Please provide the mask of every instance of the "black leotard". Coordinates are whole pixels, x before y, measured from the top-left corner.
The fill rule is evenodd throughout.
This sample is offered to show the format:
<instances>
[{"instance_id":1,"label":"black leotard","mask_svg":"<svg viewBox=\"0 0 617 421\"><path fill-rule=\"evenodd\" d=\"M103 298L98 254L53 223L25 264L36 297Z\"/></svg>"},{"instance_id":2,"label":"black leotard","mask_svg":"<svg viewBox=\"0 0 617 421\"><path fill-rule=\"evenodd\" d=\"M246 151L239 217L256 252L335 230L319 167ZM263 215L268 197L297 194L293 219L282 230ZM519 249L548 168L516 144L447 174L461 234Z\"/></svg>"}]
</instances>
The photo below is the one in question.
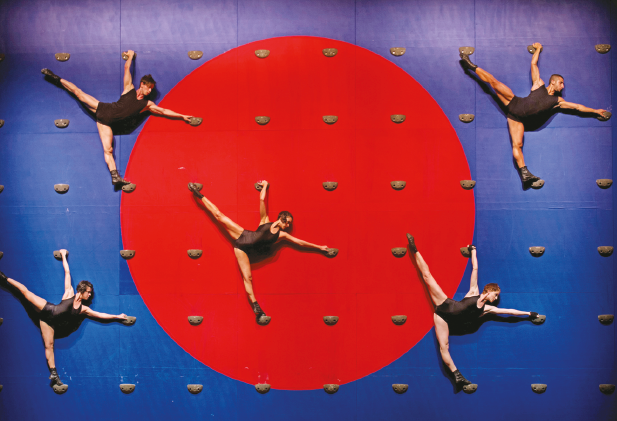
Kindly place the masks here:
<instances>
[{"instance_id":1,"label":"black leotard","mask_svg":"<svg viewBox=\"0 0 617 421\"><path fill-rule=\"evenodd\" d=\"M80 315L82 308L82 304L76 310L73 305L74 301L74 297L72 297L61 301L62 302L56 305L47 302L40 313L40 319L44 321L53 327L53 326L80 319Z\"/></svg>"},{"instance_id":2,"label":"black leotard","mask_svg":"<svg viewBox=\"0 0 617 421\"><path fill-rule=\"evenodd\" d=\"M259 251L261 252L268 251L269 247L275 243L279 237L280 233L280 229L274 234L271 233L270 228L273 223L267 223L259 226L257 230L255 231L244 230L236 241L234 246L248 254L253 251Z\"/></svg>"},{"instance_id":3,"label":"black leotard","mask_svg":"<svg viewBox=\"0 0 617 421\"><path fill-rule=\"evenodd\" d=\"M99 102L96 112L97 121L106 125L110 125L140 113L148 104L148 99L144 97L140 100L137 100L136 91L133 87L128 93L122 95L118 101L113 103L107 103Z\"/></svg>"},{"instance_id":4,"label":"black leotard","mask_svg":"<svg viewBox=\"0 0 617 421\"><path fill-rule=\"evenodd\" d=\"M549 95L544 83L542 86L535 90L531 91L527 97L523 98L517 97L515 96L507 106L507 117L518 122L524 122L525 119L550 110L558 104L558 97L554 95Z\"/></svg>"},{"instance_id":5,"label":"black leotard","mask_svg":"<svg viewBox=\"0 0 617 421\"><path fill-rule=\"evenodd\" d=\"M456 301L448 298L440 305L435 308L435 313L442 317L448 324L454 323L458 324L462 324L474 321L483 314L485 305L478 309L477 304L479 296L475 296L467 297L460 301Z\"/></svg>"}]
</instances>

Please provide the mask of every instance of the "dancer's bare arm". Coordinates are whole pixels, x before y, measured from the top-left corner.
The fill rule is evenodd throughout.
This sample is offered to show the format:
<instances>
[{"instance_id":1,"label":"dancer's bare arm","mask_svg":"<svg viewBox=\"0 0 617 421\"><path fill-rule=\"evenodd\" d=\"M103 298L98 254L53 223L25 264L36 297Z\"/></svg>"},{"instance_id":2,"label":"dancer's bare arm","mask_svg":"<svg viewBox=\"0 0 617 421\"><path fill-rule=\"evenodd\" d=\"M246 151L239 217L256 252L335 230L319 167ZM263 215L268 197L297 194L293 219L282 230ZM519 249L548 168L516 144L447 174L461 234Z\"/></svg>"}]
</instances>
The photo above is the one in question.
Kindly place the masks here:
<instances>
[{"instance_id":1,"label":"dancer's bare arm","mask_svg":"<svg viewBox=\"0 0 617 421\"><path fill-rule=\"evenodd\" d=\"M73 288L71 284L71 277L68 263L66 257L67 250L61 248L60 252L62 256L62 261L64 269L65 275L65 291L62 298L63 300L75 296Z\"/></svg>"},{"instance_id":2,"label":"dancer's bare arm","mask_svg":"<svg viewBox=\"0 0 617 421\"><path fill-rule=\"evenodd\" d=\"M257 183L262 186L262 188L260 192L260 199L259 197L260 203L260 225L270 222L267 212L265 201L268 186L268 182L265 179Z\"/></svg>"},{"instance_id":3,"label":"dancer's bare arm","mask_svg":"<svg viewBox=\"0 0 617 421\"><path fill-rule=\"evenodd\" d=\"M125 53L128 57L125 63L124 68L124 77L123 81L124 87L123 95L130 91L130 90L134 88L132 81L132 78L130 70L132 62L134 55L134 50L129 50Z\"/></svg>"},{"instance_id":4,"label":"dancer's bare arm","mask_svg":"<svg viewBox=\"0 0 617 421\"><path fill-rule=\"evenodd\" d=\"M468 293L464 296L467 297L479 295L478 282L478 263L476 250L475 245L471 251L472 271L470 281L470 289Z\"/></svg>"},{"instance_id":5,"label":"dancer's bare arm","mask_svg":"<svg viewBox=\"0 0 617 421\"><path fill-rule=\"evenodd\" d=\"M276 241L284 240L289 241L295 244L302 246L302 247L320 249L318 250L327 251L327 247L326 245L322 246L311 243L308 242L297 238L285 232L281 231L280 232L279 239Z\"/></svg>"},{"instance_id":6,"label":"dancer's bare arm","mask_svg":"<svg viewBox=\"0 0 617 421\"><path fill-rule=\"evenodd\" d=\"M142 111L148 110L154 114L162 115L168 117L182 119L188 123L193 116L180 114L168 109L165 109L156 105L153 101L148 101L148 105L147 105L145 110Z\"/></svg>"},{"instance_id":7,"label":"dancer's bare arm","mask_svg":"<svg viewBox=\"0 0 617 421\"><path fill-rule=\"evenodd\" d=\"M496 307L495 306L485 305L485 309L483 315L490 314L503 314L519 316L527 316L531 315L531 312L527 312L521 311L514 309L508 309Z\"/></svg>"},{"instance_id":8,"label":"dancer's bare arm","mask_svg":"<svg viewBox=\"0 0 617 421\"><path fill-rule=\"evenodd\" d=\"M105 313L95 311L86 306L82 306L81 314L84 314L89 317L94 318L105 320L120 319L127 319L127 315L123 313L119 315L113 315Z\"/></svg>"},{"instance_id":9,"label":"dancer's bare arm","mask_svg":"<svg viewBox=\"0 0 617 421\"><path fill-rule=\"evenodd\" d=\"M602 109L594 109L578 104L566 101L560 97L558 99L558 107L564 109L573 109L583 113L594 113L602 116L606 110Z\"/></svg>"},{"instance_id":10,"label":"dancer's bare arm","mask_svg":"<svg viewBox=\"0 0 617 421\"><path fill-rule=\"evenodd\" d=\"M540 74L538 65L539 57L542 46L540 43L534 43L533 45L536 49L532 57L531 64L531 75L533 84L532 89L533 90L537 89L544 84L544 81L540 78Z\"/></svg>"}]
</instances>

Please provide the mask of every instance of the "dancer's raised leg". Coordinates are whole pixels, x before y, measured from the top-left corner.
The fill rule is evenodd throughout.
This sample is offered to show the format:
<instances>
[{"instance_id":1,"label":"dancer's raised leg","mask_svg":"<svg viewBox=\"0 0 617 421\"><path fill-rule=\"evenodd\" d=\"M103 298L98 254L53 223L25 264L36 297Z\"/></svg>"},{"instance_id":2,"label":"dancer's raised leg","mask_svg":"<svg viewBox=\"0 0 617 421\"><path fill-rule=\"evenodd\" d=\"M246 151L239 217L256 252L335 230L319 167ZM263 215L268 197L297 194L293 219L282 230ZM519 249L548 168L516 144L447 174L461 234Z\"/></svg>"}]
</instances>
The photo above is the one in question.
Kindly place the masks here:
<instances>
[{"instance_id":1,"label":"dancer's raised leg","mask_svg":"<svg viewBox=\"0 0 617 421\"><path fill-rule=\"evenodd\" d=\"M410 246L410 250L413 254L418 268L429 291L432 300L435 306L439 306L441 304L448 298L431 274L428 266L419 251L417 250L414 239L410 234L407 234L408 241Z\"/></svg>"},{"instance_id":2,"label":"dancer's raised leg","mask_svg":"<svg viewBox=\"0 0 617 421\"><path fill-rule=\"evenodd\" d=\"M202 194L199 191L193 183L189 183L188 187L192 191L194 195L201 199L206 208L212 215L228 232L230 236L234 239L238 239L244 230L244 229L221 212L216 205L211 202Z\"/></svg>"},{"instance_id":3,"label":"dancer's raised leg","mask_svg":"<svg viewBox=\"0 0 617 421\"><path fill-rule=\"evenodd\" d=\"M36 295L28 290L26 286L15 280L11 278L5 277L5 275L0 272L0 278L6 278L6 282L18 290L24 297L24 298L34 306L36 310L40 312L44 307L47 302L46 300Z\"/></svg>"}]
</instances>

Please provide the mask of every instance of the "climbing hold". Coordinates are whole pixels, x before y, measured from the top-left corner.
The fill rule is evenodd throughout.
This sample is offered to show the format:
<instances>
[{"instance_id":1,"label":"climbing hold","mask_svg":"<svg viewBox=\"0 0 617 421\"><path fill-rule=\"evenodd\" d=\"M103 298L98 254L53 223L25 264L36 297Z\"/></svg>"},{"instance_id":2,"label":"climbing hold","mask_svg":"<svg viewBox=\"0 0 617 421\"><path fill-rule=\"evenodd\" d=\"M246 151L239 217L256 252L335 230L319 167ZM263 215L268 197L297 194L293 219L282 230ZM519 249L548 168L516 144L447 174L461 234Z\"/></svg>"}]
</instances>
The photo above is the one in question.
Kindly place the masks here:
<instances>
[{"instance_id":1,"label":"climbing hold","mask_svg":"<svg viewBox=\"0 0 617 421\"><path fill-rule=\"evenodd\" d=\"M62 194L66 193L69 189L69 185L67 184L55 184L54 186L54 190L59 193Z\"/></svg>"},{"instance_id":2,"label":"climbing hold","mask_svg":"<svg viewBox=\"0 0 617 421\"><path fill-rule=\"evenodd\" d=\"M265 125L269 123L270 119L270 117L266 116L258 116L254 118L258 125Z\"/></svg>"},{"instance_id":3,"label":"climbing hold","mask_svg":"<svg viewBox=\"0 0 617 421\"><path fill-rule=\"evenodd\" d=\"M475 116L474 114L460 114L459 117L459 119L461 122L468 123L472 122L474 120Z\"/></svg>"},{"instance_id":4,"label":"climbing hold","mask_svg":"<svg viewBox=\"0 0 617 421\"><path fill-rule=\"evenodd\" d=\"M528 52L532 54L534 54L536 50L536 48L532 45L528 45L527 48ZM541 53L543 50L543 46L540 50Z\"/></svg>"},{"instance_id":5,"label":"climbing hold","mask_svg":"<svg viewBox=\"0 0 617 421\"><path fill-rule=\"evenodd\" d=\"M0 127L2 127L4 125L5 121L4 120L0 120Z\"/></svg>"},{"instance_id":6,"label":"climbing hold","mask_svg":"<svg viewBox=\"0 0 617 421\"><path fill-rule=\"evenodd\" d=\"M546 391L547 385L545 384L532 384L531 387L533 392L540 394L544 393Z\"/></svg>"},{"instance_id":7,"label":"climbing hold","mask_svg":"<svg viewBox=\"0 0 617 421\"><path fill-rule=\"evenodd\" d=\"M532 183L531 186L532 189L539 189L543 187L545 183L545 181L541 179Z\"/></svg>"},{"instance_id":8,"label":"climbing hold","mask_svg":"<svg viewBox=\"0 0 617 421\"><path fill-rule=\"evenodd\" d=\"M599 387L600 391L605 394L612 394L615 390L615 385L611 384L600 384Z\"/></svg>"},{"instance_id":9,"label":"climbing hold","mask_svg":"<svg viewBox=\"0 0 617 421\"><path fill-rule=\"evenodd\" d=\"M398 258L405 256L407 249L408 248L400 247L395 247L397 248L392 248L391 251L394 256Z\"/></svg>"},{"instance_id":10,"label":"climbing hold","mask_svg":"<svg viewBox=\"0 0 617 421\"><path fill-rule=\"evenodd\" d=\"M1 194L4 189L4 186L2 185L0 185L0 192Z\"/></svg>"},{"instance_id":11,"label":"climbing hold","mask_svg":"<svg viewBox=\"0 0 617 421\"><path fill-rule=\"evenodd\" d=\"M610 314L606 314L604 315L599 315L598 318L601 324L602 323L604 325L611 325L614 319L614 315Z\"/></svg>"},{"instance_id":12,"label":"climbing hold","mask_svg":"<svg viewBox=\"0 0 617 421\"><path fill-rule=\"evenodd\" d=\"M196 326L202 323L203 319L203 317L201 316L188 316L188 320L191 325Z\"/></svg>"},{"instance_id":13,"label":"climbing hold","mask_svg":"<svg viewBox=\"0 0 617 421\"><path fill-rule=\"evenodd\" d=\"M611 187L613 182L613 180L611 179L600 179L596 180L596 182L599 187L603 189L607 189Z\"/></svg>"},{"instance_id":14,"label":"climbing hold","mask_svg":"<svg viewBox=\"0 0 617 421\"><path fill-rule=\"evenodd\" d=\"M203 252L202 250L198 249L189 249L187 252L189 257L193 259L196 259L202 256Z\"/></svg>"},{"instance_id":15,"label":"climbing hold","mask_svg":"<svg viewBox=\"0 0 617 421\"><path fill-rule=\"evenodd\" d=\"M533 246L535 247L529 247L529 251L533 257L539 257L543 255L545 251L545 247L537 246Z\"/></svg>"},{"instance_id":16,"label":"climbing hold","mask_svg":"<svg viewBox=\"0 0 617 421\"><path fill-rule=\"evenodd\" d=\"M3 318L0 318L0 327L3 323Z\"/></svg>"},{"instance_id":17,"label":"climbing hold","mask_svg":"<svg viewBox=\"0 0 617 421\"><path fill-rule=\"evenodd\" d=\"M396 190L401 190L406 187L406 182L404 181L391 181L391 187Z\"/></svg>"},{"instance_id":18,"label":"climbing hold","mask_svg":"<svg viewBox=\"0 0 617 421\"><path fill-rule=\"evenodd\" d=\"M122 186L122 191L129 193L133 192L136 188L136 184L132 183L129 183Z\"/></svg>"},{"instance_id":19,"label":"climbing hold","mask_svg":"<svg viewBox=\"0 0 617 421\"><path fill-rule=\"evenodd\" d=\"M325 190L326 189L328 191L332 191L336 189L338 185L338 182L323 182L322 184Z\"/></svg>"},{"instance_id":20,"label":"climbing hold","mask_svg":"<svg viewBox=\"0 0 617 421\"><path fill-rule=\"evenodd\" d=\"M53 251L53 255L56 259L61 261L62 260L62 256L59 250L55 250L57 251ZM68 259L69 254L68 250L67 249L66 256Z\"/></svg>"},{"instance_id":21,"label":"climbing hold","mask_svg":"<svg viewBox=\"0 0 617 421\"><path fill-rule=\"evenodd\" d=\"M63 62L67 61L70 57L70 54L68 53L56 53L55 56L56 60Z\"/></svg>"},{"instance_id":22,"label":"climbing hold","mask_svg":"<svg viewBox=\"0 0 617 421\"><path fill-rule=\"evenodd\" d=\"M476 184L476 181L472 180L461 180L460 183L461 187L466 190L470 190L474 188Z\"/></svg>"},{"instance_id":23,"label":"climbing hold","mask_svg":"<svg viewBox=\"0 0 617 421\"><path fill-rule=\"evenodd\" d=\"M463 390L466 394L470 394L474 393L477 389L478 385L476 384L469 384L464 386L463 385Z\"/></svg>"},{"instance_id":24,"label":"climbing hold","mask_svg":"<svg viewBox=\"0 0 617 421\"><path fill-rule=\"evenodd\" d=\"M0 385L0 393L2 391L3 387L3 385Z\"/></svg>"},{"instance_id":25,"label":"climbing hold","mask_svg":"<svg viewBox=\"0 0 617 421\"><path fill-rule=\"evenodd\" d=\"M604 111L602 114L602 116L598 116L597 119L601 121L607 121L611 118L612 114L612 113L608 111Z\"/></svg>"},{"instance_id":26,"label":"climbing hold","mask_svg":"<svg viewBox=\"0 0 617 421\"><path fill-rule=\"evenodd\" d=\"M135 324L136 320L136 317L132 316L127 316L127 318L122 320L121 321L122 324L129 326Z\"/></svg>"},{"instance_id":27,"label":"climbing hold","mask_svg":"<svg viewBox=\"0 0 617 421\"><path fill-rule=\"evenodd\" d=\"M399 124L405 121L406 117L405 115L391 115L391 121L395 123Z\"/></svg>"},{"instance_id":28,"label":"climbing hold","mask_svg":"<svg viewBox=\"0 0 617 421\"><path fill-rule=\"evenodd\" d=\"M5 54L1 53L0 54L0 62L4 60L5 56Z\"/></svg>"},{"instance_id":29,"label":"climbing hold","mask_svg":"<svg viewBox=\"0 0 617 421\"><path fill-rule=\"evenodd\" d=\"M597 248L597 249L600 254L601 255L605 257L612 255L613 251L613 247L611 246L601 246Z\"/></svg>"},{"instance_id":30,"label":"climbing hold","mask_svg":"<svg viewBox=\"0 0 617 421\"><path fill-rule=\"evenodd\" d=\"M55 393L60 395L65 393L68 389L68 385L65 384L59 385L54 384L52 387Z\"/></svg>"},{"instance_id":31,"label":"climbing hold","mask_svg":"<svg viewBox=\"0 0 617 421\"><path fill-rule=\"evenodd\" d=\"M531 320L532 323L536 325L540 325L544 323L546 319L546 316L544 315L538 315L537 317Z\"/></svg>"},{"instance_id":32,"label":"climbing hold","mask_svg":"<svg viewBox=\"0 0 617 421\"><path fill-rule=\"evenodd\" d=\"M324 55L327 57L331 57L335 56L338 52L339 51L335 48L326 48L322 50L323 55Z\"/></svg>"},{"instance_id":33,"label":"climbing hold","mask_svg":"<svg viewBox=\"0 0 617 421\"><path fill-rule=\"evenodd\" d=\"M337 384L324 384L324 389L328 394L332 394L336 393L339 389L339 385Z\"/></svg>"},{"instance_id":34,"label":"climbing hold","mask_svg":"<svg viewBox=\"0 0 617 421\"><path fill-rule=\"evenodd\" d=\"M121 250L120 253L123 258L127 260L133 258L135 255L135 250Z\"/></svg>"},{"instance_id":35,"label":"climbing hold","mask_svg":"<svg viewBox=\"0 0 617 421\"><path fill-rule=\"evenodd\" d=\"M128 394L132 393L135 389L135 385L133 384L120 384L120 388L123 393Z\"/></svg>"},{"instance_id":36,"label":"climbing hold","mask_svg":"<svg viewBox=\"0 0 617 421\"><path fill-rule=\"evenodd\" d=\"M1 260L3 256L3 252L1 251L0 251L0 258Z\"/></svg>"},{"instance_id":37,"label":"climbing hold","mask_svg":"<svg viewBox=\"0 0 617 421\"><path fill-rule=\"evenodd\" d=\"M402 47L392 47L394 48L390 48L390 53L395 56L401 56L405 54L406 50L406 48Z\"/></svg>"},{"instance_id":38,"label":"climbing hold","mask_svg":"<svg viewBox=\"0 0 617 421\"><path fill-rule=\"evenodd\" d=\"M339 318L340 317L334 316L324 316L323 319L326 325L332 326L336 324L338 322Z\"/></svg>"},{"instance_id":39,"label":"climbing hold","mask_svg":"<svg viewBox=\"0 0 617 421\"><path fill-rule=\"evenodd\" d=\"M470 55L474 54L475 50L475 48L470 46L462 46L464 47L459 47L459 53Z\"/></svg>"},{"instance_id":40,"label":"climbing hold","mask_svg":"<svg viewBox=\"0 0 617 421\"><path fill-rule=\"evenodd\" d=\"M199 384L188 384L187 387L188 391L192 394L199 394L203 389L203 385Z\"/></svg>"},{"instance_id":41,"label":"climbing hold","mask_svg":"<svg viewBox=\"0 0 617 421\"><path fill-rule=\"evenodd\" d=\"M271 316L261 315L257 321L257 323L260 325L265 326L269 324L271 320Z\"/></svg>"},{"instance_id":42,"label":"climbing hold","mask_svg":"<svg viewBox=\"0 0 617 421\"><path fill-rule=\"evenodd\" d=\"M196 188L199 192L200 191L203 189L203 184L197 183L192 183ZM189 191L191 191L190 188Z\"/></svg>"},{"instance_id":43,"label":"climbing hold","mask_svg":"<svg viewBox=\"0 0 617 421\"><path fill-rule=\"evenodd\" d=\"M609 52L611 48L611 45L609 44L599 44L594 46L597 52L601 54L605 54Z\"/></svg>"},{"instance_id":44,"label":"climbing hold","mask_svg":"<svg viewBox=\"0 0 617 421\"><path fill-rule=\"evenodd\" d=\"M407 317L406 315L394 315L396 316L391 316L392 322L396 325L402 325L406 323Z\"/></svg>"},{"instance_id":45,"label":"climbing hold","mask_svg":"<svg viewBox=\"0 0 617 421\"><path fill-rule=\"evenodd\" d=\"M256 190L260 191L264 188L263 187L261 184L257 183L255 183L254 186ZM269 182L267 187L269 190L270 184Z\"/></svg>"},{"instance_id":46,"label":"climbing hold","mask_svg":"<svg viewBox=\"0 0 617 421\"><path fill-rule=\"evenodd\" d=\"M128 60L128 54L125 53L127 52L123 52L122 55L123 60ZM136 57L136 53L134 53L133 58L134 60Z\"/></svg>"},{"instance_id":47,"label":"climbing hold","mask_svg":"<svg viewBox=\"0 0 617 421\"><path fill-rule=\"evenodd\" d=\"M261 49L263 50L255 50L255 55L260 58L265 58L269 56L270 52L269 50L265 50Z\"/></svg>"},{"instance_id":48,"label":"climbing hold","mask_svg":"<svg viewBox=\"0 0 617 421\"><path fill-rule=\"evenodd\" d=\"M327 248L326 252L326 256L329 257L334 257L338 255L339 249L333 248Z\"/></svg>"},{"instance_id":49,"label":"climbing hold","mask_svg":"<svg viewBox=\"0 0 617 421\"><path fill-rule=\"evenodd\" d=\"M203 52L201 51L195 50L191 50L193 51L189 51L188 54L189 58L193 60L197 60L203 57Z\"/></svg>"},{"instance_id":50,"label":"climbing hold","mask_svg":"<svg viewBox=\"0 0 617 421\"><path fill-rule=\"evenodd\" d=\"M336 123L338 119L338 116L330 115L325 115L327 116L323 116L322 118L325 123L330 125Z\"/></svg>"},{"instance_id":51,"label":"climbing hold","mask_svg":"<svg viewBox=\"0 0 617 421\"><path fill-rule=\"evenodd\" d=\"M408 384L392 384L392 387L394 391L398 394L402 394L406 392L408 389Z\"/></svg>"},{"instance_id":52,"label":"climbing hold","mask_svg":"<svg viewBox=\"0 0 617 421\"><path fill-rule=\"evenodd\" d=\"M472 257L471 256L471 253L469 249L469 247L462 247L461 246L460 251L463 257L468 258Z\"/></svg>"},{"instance_id":53,"label":"climbing hold","mask_svg":"<svg viewBox=\"0 0 617 421\"><path fill-rule=\"evenodd\" d=\"M64 128L68 127L69 123L69 120L67 119L58 119L53 121L56 127L60 128Z\"/></svg>"},{"instance_id":54,"label":"climbing hold","mask_svg":"<svg viewBox=\"0 0 617 421\"><path fill-rule=\"evenodd\" d=\"M189 123L192 126L198 126L203 122L203 118L197 117L191 117Z\"/></svg>"},{"instance_id":55,"label":"climbing hold","mask_svg":"<svg viewBox=\"0 0 617 421\"><path fill-rule=\"evenodd\" d=\"M269 392L271 387L270 384L256 384L255 387L257 392L261 393L259 394L264 394Z\"/></svg>"}]
</instances>

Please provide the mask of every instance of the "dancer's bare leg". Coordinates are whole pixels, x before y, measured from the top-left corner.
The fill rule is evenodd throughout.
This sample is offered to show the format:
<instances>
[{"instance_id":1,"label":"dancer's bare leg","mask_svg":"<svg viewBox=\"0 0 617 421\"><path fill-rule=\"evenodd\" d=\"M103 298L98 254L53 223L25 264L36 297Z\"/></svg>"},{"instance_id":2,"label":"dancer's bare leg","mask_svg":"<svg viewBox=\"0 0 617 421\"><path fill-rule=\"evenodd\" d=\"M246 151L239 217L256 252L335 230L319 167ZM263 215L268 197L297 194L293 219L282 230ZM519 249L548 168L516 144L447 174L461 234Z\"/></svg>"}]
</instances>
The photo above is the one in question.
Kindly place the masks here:
<instances>
[{"instance_id":1,"label":"dancer's bare leg","mask_svg":"<svg viewBox=\"0 0 617 421\"><path fill-rule=\"evenodd\" d=\"M416 263L426 285L428 289L432 300L435 306L439 306L448 298L431 274L428 266L424 260L420 252L416 252L415 255Z\"/></svg>"},{"instance_id":2,"label":"dancer's bare leg","mask_svg":"<svg viewBox=\"0 0 617 421\"><path fill-rule=\"evenodd\" d=\"M521 168L525 166L524 156L522 150L523 146L524 130L524 124L520 122L508 118L507 120L512 143L513 156L519 168Z\"/></svg>"},{"instance_id":3,"label":"dancer's bare leg","mask_svg":"<svg viewBox=\"0 0 617 421\"><path fill-rule=\"evenodd\" d=\"M11 278L7 278L7 282L14 287L19 290L26 300L30 302L35 308L39 312L43 309L47 302L46 300L36 295L28 290L26 286L15 280Z\"/></svg>"},{"instance_id":4,"label":"dancer's bare leg","mask_svg":"<svg viewBox=\"0 0 617 421\"><path fill-rule=\"evenodd\" d=\"M245 252L234 247L234 251L242 274L244 285L246 292L251 304L257 301L253 291L252 282L252 275L249 258Z\"/></svg>"},{"instance_id":5,"label":"dancer's bare leg","mask_svg":"<svg viewBox=\"0 0 617 421\"><path fill-rule=\"evenodd\" d=\"M113 132L110 126L97 122L97 126L103 147L104 153L104 158L107 165L110 171L116 170L116 164L113 155Z\"/></svg>"},{"instance_id":6,"label":"dancer's bare leg","mask_svg":"<svg viewBox=\"0 0 617 421\"><path fill-rule=\"evenodd\" d=\"M83 103L89 108L91 112L95 113L99 103L97 99L92 96L85 93L74 84L64 79L61 79L60 82L64 88L73 94Z\"/></svg>"},{"instance_id":7,"label":"dancer's bare leg","mask_svg":"<svg viewBox=\"0 0 617 421\"><path fill-rule=\"evenodd\" d=\"M449 350L449 327L446 321L438 315L434 313L434 319L435 331L437 339L439 344L441 357L444 363L452 372L456 371L457 369L450 355Z\"/></svg>"},{"instance_id":8,"label":"dancer's bare leg","mask_svg":"<svg viewBox=\"0 0 617 421\"><path fill-rule=\"evenodd\" d=\"M49 368L55 368L54 345L54 329L45 322L46 321L40 320L40 327L45 349L45 354Z\"/></svg>"},{"instance_id":9,"label":"dancer's bare leg","mask_svg":"<svg viewBox=\"0 0 617 421\"><path fill-rule=\"evenodd\" d=\"M502 102L506 107L514 97L512 90L507 86L501 82L497 80L494 76L482 68L478 67L475 71L480 79L485 82L489 84L494 90L498 97Z\"/></svg>"},{"instance_id":10,"label":"dancer's bare leg","mask_svg":"<svg viewBox=\"0 0 617 421\"><path fill-rule=\"evenodd\" d=\"M244 229L221 212L216 205L209 201L205 196L200 199L207 209L212 215L228 232L230 236L234 239L238 239L244 230Z\"/></svg>"}]
</instances>

